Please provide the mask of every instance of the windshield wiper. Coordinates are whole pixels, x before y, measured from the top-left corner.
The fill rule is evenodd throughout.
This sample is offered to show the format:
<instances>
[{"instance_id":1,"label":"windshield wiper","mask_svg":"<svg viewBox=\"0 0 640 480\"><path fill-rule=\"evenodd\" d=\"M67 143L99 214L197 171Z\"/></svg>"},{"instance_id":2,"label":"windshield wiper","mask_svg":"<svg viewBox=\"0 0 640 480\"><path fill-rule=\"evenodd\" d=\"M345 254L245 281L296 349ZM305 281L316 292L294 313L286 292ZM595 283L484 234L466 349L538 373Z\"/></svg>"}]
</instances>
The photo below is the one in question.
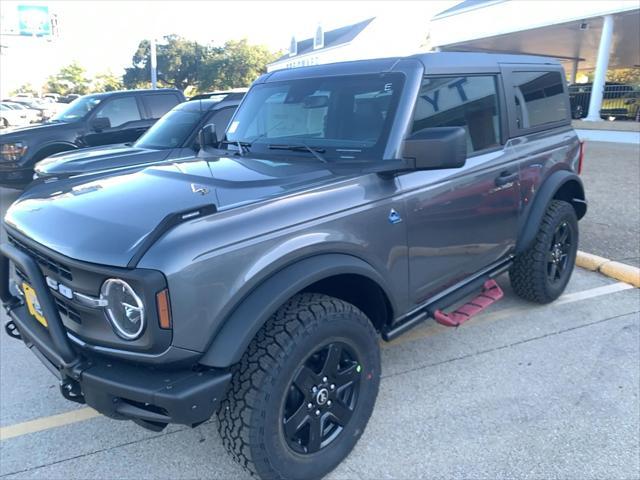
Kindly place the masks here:
<instances>
[{"instance_id":1,"label":"windshield wiper","mask_svg":"<svg viewBox=\"0 0 640 480\"><path fill-rule=\"evenodd\" d=\"M242 156L244 155L245 151L248 152L250 151L251 144L250 142L234 141L224 139L219 142L219 146L226 145L234 145L238 147L238 153Z\"/></svg>"},{"instance_id":2,"label":"windshield wiper","mask_svg":"<svg viewBox=\"0 0 640 480\"><path fill-rule=\"evenodd\" d=\"M324 148L316 147L309 146L305 144L299 145L275 144L272 144L267 147L271 150L277 150L300 151L307 151L314 155L315 158L324 163L330 163L320 154L326 151Z\"/></svg>"}]
</instances>

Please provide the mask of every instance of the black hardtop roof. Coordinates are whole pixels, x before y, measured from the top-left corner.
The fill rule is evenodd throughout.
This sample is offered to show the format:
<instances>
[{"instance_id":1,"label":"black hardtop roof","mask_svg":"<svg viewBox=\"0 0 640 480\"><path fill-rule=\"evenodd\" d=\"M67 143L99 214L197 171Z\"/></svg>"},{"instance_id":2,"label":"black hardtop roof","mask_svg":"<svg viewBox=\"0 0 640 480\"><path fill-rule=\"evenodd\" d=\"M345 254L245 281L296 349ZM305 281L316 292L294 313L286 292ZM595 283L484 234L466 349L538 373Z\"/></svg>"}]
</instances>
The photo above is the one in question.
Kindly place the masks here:
<instances>
[{"instance_id":1,"label":"black hardtop roof","mask_svg":"<svg viewBox=\"0 0 640 480\"><path fill-rule=\"evenodd\" d=\"M557 60L547 57L528 55L500 54L472 52L428 52L405 57L359 60L328 64L279 70L265 74L256 83L279 81L300 78L328 75L369 74L393 71L397 63L406 59L413 59L422 63L427 74L474 73L499 72L501 65L516 64L541 65L549 65L560 68L560 64Z\"/></svg>"}]
</instances>

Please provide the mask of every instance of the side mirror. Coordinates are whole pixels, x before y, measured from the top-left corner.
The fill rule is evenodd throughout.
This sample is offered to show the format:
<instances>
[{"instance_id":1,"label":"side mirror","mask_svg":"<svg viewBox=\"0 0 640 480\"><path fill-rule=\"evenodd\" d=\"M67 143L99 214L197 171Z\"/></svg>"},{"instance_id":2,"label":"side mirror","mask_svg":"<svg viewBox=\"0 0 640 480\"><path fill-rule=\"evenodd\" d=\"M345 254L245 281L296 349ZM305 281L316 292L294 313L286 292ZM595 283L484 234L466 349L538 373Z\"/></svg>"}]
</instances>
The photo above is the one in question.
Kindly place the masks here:
<instances>
[{"instance_id":1,"label":"side mirror","mask_svg":"<svg viewBox=\"0 0 640 480\"><path fill-rule=\"evenodd\" d=\"M467 147L466 132L463 127L435 127L433 128L426 128L413 133L404 142L403 157L413 161L415 170L458 168L464 166L467 156Z\"/></svg>"},{"instance_id":2,"label":"side mirror","mask_svg":"<svg viewBox=\"0 0 640 480\"><path fill-rule=\"evenodd\" d=\"M198 142L202 150L208 147L217 147L218 143L216 128L215 124L208 124L203 126L198 135Z\"/></svg>"},{"instance_id":3,"label":"side mirror","mask_svg":"<svg viewBox=\"0 0 640 480\"><path fill-rule=\"evenodd\" d=\"M109 118L103 117L97 117L92 120L91 125L92 129L97 132L100 132L107 129L111 128L111 126Z\"/></svg>"}]
</instances>

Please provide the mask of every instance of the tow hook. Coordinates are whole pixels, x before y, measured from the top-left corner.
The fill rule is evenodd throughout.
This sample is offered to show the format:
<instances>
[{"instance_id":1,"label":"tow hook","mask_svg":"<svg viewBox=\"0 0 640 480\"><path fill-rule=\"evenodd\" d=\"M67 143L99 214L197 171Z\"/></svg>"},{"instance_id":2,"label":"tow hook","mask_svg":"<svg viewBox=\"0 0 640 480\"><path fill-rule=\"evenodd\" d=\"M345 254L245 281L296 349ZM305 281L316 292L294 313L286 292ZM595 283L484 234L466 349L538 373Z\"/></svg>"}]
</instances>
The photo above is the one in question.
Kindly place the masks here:
<instances>
[{"instance_id":1,"label":"tow hook","mask_svg":"<svg viewBox=\"0 0 640 480\"><path fill-rule=\"evenodd\" d=\"M86 403L80 387L79 383L71 379L67 379L60 383L60 391L64 398L71 401L82 404Z\"/></svg>"},{"instance_id":2,"label":"tow hook","mask_svg":"<svg viewBox=\"0 0 640 480\"><path fill-rule=\"evenodd\" d=\"M12 319L5 324L5 330L6 332L10 337L18 340L22 340L22 338L18 329L16 325Z\"/></svg>"}]
</instances>

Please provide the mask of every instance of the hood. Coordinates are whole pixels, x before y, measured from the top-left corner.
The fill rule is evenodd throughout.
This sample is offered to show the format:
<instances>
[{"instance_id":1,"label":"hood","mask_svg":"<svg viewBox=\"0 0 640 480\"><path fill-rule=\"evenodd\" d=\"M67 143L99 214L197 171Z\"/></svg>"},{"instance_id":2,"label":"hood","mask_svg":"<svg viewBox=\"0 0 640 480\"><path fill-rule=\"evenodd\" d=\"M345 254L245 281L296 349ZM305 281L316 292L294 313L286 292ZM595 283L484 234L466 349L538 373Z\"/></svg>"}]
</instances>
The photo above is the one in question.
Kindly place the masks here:
<instances>
[{"instance_id":1,"label":"hood","mask_svg":"<svg viewBox=\"0 0 640 480\"><path fill-rule=\"evenodd\" d=\"M36 134L47 133L62 130L69 128L75 128L72 124L60 122L52 122L50 123L44 123L36 125L26 126L13 128L6 133L0 134L0 143L5 143L11 141L16 141L25 140L28 142L29 135Z\"/></svg>"},{"instance_id":2,"label":"hood","mask_svg":"<svg viewBox=\"0 0 640 480\"><path fill-rule=\"evenodd\" d=\"M224 210L337 180L336 173L329 170L326 164L310 161L291 162L262 160L244 157L221 157L162 164L133 172L103 177L96 180L80 182L75 179L41 185L26 192L7 210L5 223L35 241L73 259L111 266L126 266L144 240L167 215L178 212L187 212L213 203L218 210Z\"/></svg>"},{"instance_id":3,"label":"hood","mask_svg":"<svg viewBox=\"0 0 640 480\"><path fill-rule=\"evenodd\" d=\"M63 177L87 173L96 172L162 161L168 157L172 150L154 150L122 145L111 145L57 154L37 163L34 170L40 178Z\"/></svg>"}]
</instances>

